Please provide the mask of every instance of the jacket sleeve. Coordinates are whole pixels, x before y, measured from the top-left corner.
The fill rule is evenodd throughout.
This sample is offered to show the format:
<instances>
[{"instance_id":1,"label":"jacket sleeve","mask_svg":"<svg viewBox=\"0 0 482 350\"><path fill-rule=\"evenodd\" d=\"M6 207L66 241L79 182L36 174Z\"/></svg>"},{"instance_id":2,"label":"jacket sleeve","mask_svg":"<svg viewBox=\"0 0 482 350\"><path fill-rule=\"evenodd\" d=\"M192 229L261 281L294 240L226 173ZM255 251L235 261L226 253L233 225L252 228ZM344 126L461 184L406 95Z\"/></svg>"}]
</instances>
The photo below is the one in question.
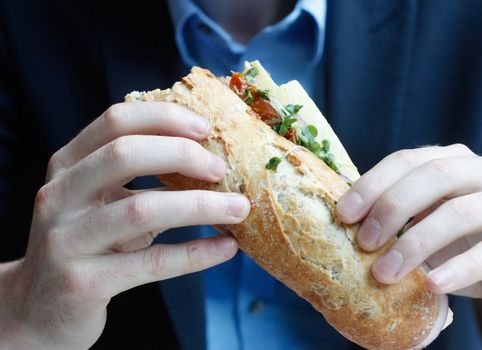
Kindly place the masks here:
<instances>
[{"instance_id":1,"label":"jacket sleeve","mask_svg":"<svg viewBox=\"0 0 482 350\"><path fill-rule=\"evenodd\" d=\"M18 176L18 164L29 160L20 156L21 143L19 139L20 131L20 113L18 99L19 93L18 81L15 76L15 63L9 49L9 45L3 20L0 15L0 228L0 261L8 261L23 255L26 245L31 212L19 213L17 203L24 201L21 195L24 191L16 191L18 184L15 180Z\"/></svg>"},{"instance_id":2,"label":"jacket sleeve","mask_svg":"<svg viewBox=\"0 0 482 350\"><path fill-rule=\"evenodd\" d=\"M12 67L9 63L9 58L7 52L7 44L3 29L0 33L0 215L4 215L5 210L7 203L5 202L6 198L6 194L9 190L9 185L12 174L12 163L14 158L15 136L17 127L16 123L13 90Z\"/></svg>"}]
</instances>

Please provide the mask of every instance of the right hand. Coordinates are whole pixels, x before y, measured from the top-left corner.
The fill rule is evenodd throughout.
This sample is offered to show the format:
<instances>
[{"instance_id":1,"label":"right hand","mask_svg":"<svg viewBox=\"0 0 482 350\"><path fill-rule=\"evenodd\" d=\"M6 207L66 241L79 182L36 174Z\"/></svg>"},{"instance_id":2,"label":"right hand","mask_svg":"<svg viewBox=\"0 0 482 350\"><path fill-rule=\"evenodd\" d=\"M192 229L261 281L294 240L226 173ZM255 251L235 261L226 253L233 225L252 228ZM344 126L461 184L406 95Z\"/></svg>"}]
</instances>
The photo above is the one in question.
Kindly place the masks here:
<instances>
[{"instance_id":1,"label":"right hand","mask_svg":"<svg viewBox=\"0 0 482 350\"><path fill-rule=\"evenodd\" d=\"M237 247L235 239L224 235L173 245L150 245L155 234L175 227L203 224L233 224L243 221L249 212L249 201L241 195L203 191L165 191L159 190L131 191L122 186L136 176L179 172L184 175L212 182L221 181L225 172L224 162L206 150L196 142L206 137L211 129L206 120L179 106L167 103L122 103L112 106L68 144L53 155L49 163L46 183L37 193L26 257L11 265L8 275L10 283L2 282L2 315L0 321L0 334L8 334L7 339L0 340L15 348L86 349L96 342L104 327L106 318L106 306L114 295L139 285L205 269L229 259L235 254Z\"/></svg>"}]
</instances>

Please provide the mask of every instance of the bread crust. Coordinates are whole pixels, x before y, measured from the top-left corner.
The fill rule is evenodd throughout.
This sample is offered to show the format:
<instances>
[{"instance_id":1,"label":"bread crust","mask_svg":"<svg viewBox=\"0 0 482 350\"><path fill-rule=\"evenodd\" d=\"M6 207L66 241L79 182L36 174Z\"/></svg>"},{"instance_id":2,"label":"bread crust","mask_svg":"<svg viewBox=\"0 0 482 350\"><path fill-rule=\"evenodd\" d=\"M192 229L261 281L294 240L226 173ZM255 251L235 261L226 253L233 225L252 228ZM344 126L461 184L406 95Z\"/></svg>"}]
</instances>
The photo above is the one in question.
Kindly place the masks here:
<instances>
[{"instance_id":1,"label":"bread crust","mask_svg":"<svg viewBox=\"0 0 482 350\"><path fill-rule=\"evenodd\" d=\"M429 334L438 317L438 298L426 288L424 272L420 268L413 271L396 285L382 285L373 278L370 271L371 264L393 244L393 240L376 252L368 253L361 250L355 242L355 236L358 226L341 224L335 214L336 202L349 187L339 176L309 151L292 143L279 135L258 119L250 107L207 70L195 68L171 89L129 94L125 101L164 101L178 103L207 118L212 123L212 132L202 145L225 160L228 172L222 182L213 184L175 174L163 175L158 178L169 188L177 190L196 189L242 193L248 197L252 207L248 218L240 224L215 226L219 231L236 236L240 247L268 272L313 305L335 329L354 342L368 349L413 349ZM265 165L274 155L283 158L276 171L266 169Z\"/></svg>"}]
</instances>

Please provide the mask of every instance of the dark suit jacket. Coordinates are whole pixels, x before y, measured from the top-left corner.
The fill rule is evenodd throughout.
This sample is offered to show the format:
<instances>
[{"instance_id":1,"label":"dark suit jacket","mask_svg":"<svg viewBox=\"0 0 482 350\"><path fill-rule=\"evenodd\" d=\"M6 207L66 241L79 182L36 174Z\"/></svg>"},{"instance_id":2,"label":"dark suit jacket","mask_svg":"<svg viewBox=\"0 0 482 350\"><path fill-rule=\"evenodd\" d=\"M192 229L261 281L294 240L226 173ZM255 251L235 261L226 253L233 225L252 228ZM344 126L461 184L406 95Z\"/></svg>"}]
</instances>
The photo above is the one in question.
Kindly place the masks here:
<instances>
[{"instance_id":1,"label":"dark suit jacket","mask_svg":"<svg viewBox=\"0 0 482 350\"><path fill-rule=\"evenodd\" d=\"M9 260L23 256L26 247L34 193L41 186L49 157L110 105L123 99L126 92L169 86L188 70L181 62L176 49L167 5L163 0L123 1L0 0L0 225L1 229L0 259ZM482 153L482 2L478 0L337 0L328 2L327 34L324 58L320 66L315 98L362 172L371 167L384 156L397 149L428 144L466 143L476 152ZM186 348L204 349L204 322L202 302L202 281L197 274L160 283L164 298L160 298L157 284L148 285L122 294L111 301L106 329L95 348L161 348L176 348L181 344ZM462 348L469 348L462 333L455 344ZM466 300L459 300L466 314L472 314ZM191 230L180 238L187 239L195 233ZM474 322L469 319L467 327L474 327Z\"/></svg>"}]
</instances>

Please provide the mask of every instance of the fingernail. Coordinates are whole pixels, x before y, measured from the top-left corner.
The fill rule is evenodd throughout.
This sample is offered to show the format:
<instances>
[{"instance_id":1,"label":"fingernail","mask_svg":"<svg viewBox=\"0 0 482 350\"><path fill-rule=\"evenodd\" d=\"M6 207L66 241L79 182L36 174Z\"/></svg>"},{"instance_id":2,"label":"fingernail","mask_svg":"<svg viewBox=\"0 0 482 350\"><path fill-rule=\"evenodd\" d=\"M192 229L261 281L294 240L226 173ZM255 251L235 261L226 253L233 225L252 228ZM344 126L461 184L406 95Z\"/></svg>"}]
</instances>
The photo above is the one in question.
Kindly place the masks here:
<instances>
[{"instance_id":1,"label":"fingernail","mask_svg":"<svg viewBox=\"0 0 482 350\"><path fill-rule=\"evenodd\" d=\"M455 273L452 269L448 268L440 268L442 269L431 270L433 271L429 272L428 277L434 285L435 284L441 291L445 290L454 279L455 277Z\"/></svg>"},{"instance_id":2,"label":"fingernail","mask_svg":"<svg viewBox=\"0 0 482 350\"><path fill-rule=\"evenodd\" d=\"M225 162L221 159L215 155L211 154L210 164L210 168L212 173L216 178L216 179L220 179L224 177L226 169L225 166Z\"/></svg>"},{"instance_id":3,"label":"fingernail","mask_svg":"<svg viewBox=\"0 0 482 350\"><path fill-rule=\"evenodd\" d=\"M199 117L194 117L191 124L191 127L193 131L202 136L203 136L207 135L210 131L211 127L210 128L210 123L206 119Z\"/></svg>"},{"instance_id":4,"label":"fingernail","mask_svg":"<svg viewBox=\"0 0 482 350\"><path fill-rule=\"evenodd\" d=\"M401 253L395 250L392 250L377 260L374 265L373 268L377 270L377 272L390 280L396 279L397 275L400 271L403 261L403 257Z\"/></svg>"},{"instance_id":5,"label":"fingernail","mask_svg":"<svg viewBox=\"0 0 482 350\"><path fill-rule=\"evenodd\" d=\"M229 255L234 251L236 246L235 241L233 238L226 236L220 238L215 240L214 243L216 254L223 256Z\"/></svg>"},{"instance_id":6,"label":"fingernail","mask_svg":"<svg viewBox=\"0 0 482 350\"><path fill-rule=\"evenodd\" d=\"M231 194L227 195L228 199L227 208L228 214L236 218L242 218L246 217L249 211L249 201L243 196Z\"/></svg>"},{"instance_id":7,"label":"fingernail","mask_svg":"<svg viewBox=\"0 0 482 350\"><path fill-rule=\"evenodd\" d=\"M381 236L381 228L380 223L376 220L372 218L367 218L363 223L360 228L357 234L357 238L358 242L363 249L368 250L373 250L377 248L377 244Z\"/></svg>"},{"instance_id":8,"label":"fingernail","mask_svg":"<svg viewBox=\"0 0 482 350\"><path fill-rule=\"evenodd\" d=\"M357 219L359 214L363 210L364 202L362 197L356 192L352 192L346 196L342 197L337 206L337 210L344 218L349 219Z\"/></svg>"}]
</instances>

